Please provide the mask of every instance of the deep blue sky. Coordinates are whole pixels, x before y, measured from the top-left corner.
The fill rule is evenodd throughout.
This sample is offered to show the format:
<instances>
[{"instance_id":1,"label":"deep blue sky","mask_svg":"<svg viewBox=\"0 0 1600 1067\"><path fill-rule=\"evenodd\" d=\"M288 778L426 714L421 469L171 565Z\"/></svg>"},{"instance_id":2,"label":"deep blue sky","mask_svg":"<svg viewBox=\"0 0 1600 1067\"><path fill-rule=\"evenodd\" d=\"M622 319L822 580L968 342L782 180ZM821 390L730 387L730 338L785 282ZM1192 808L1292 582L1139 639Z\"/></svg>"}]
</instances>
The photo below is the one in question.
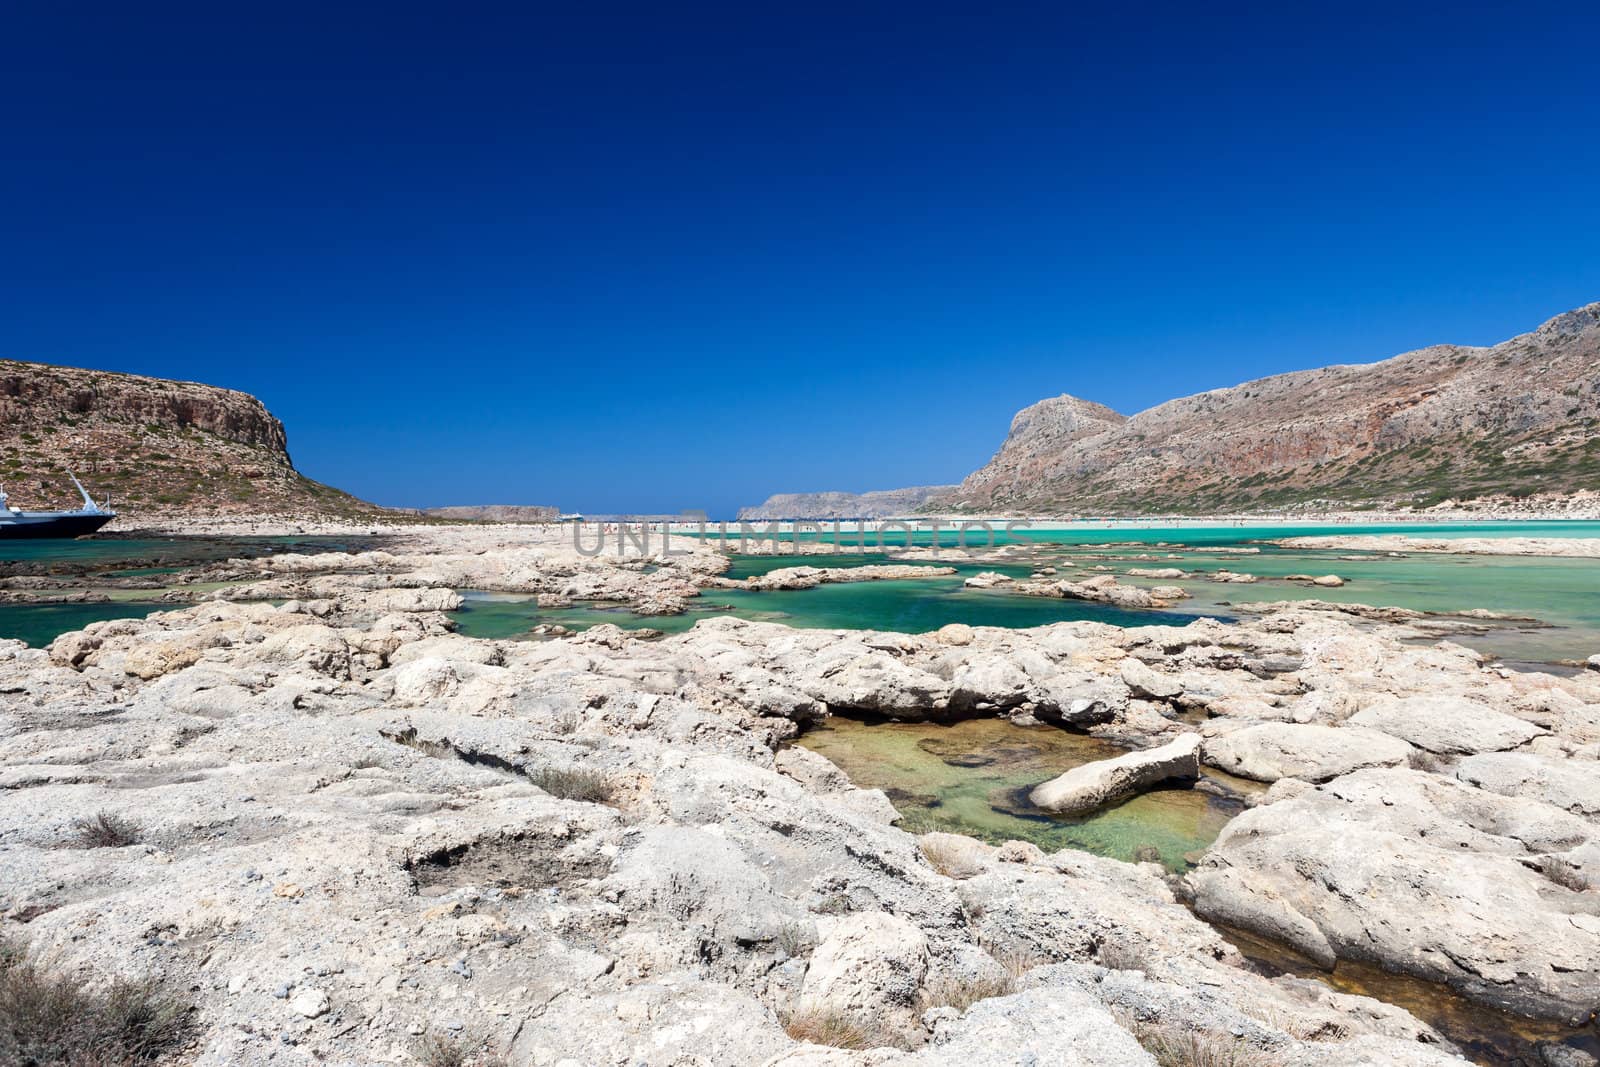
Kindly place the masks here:
<instances>
[{"instance_id":1,"label":"deep blue sky","mask_svg":"<svg viewBox=\"0 0 1600 1067\"><path fill-rule=\"evenodd\" d=\"M15 5L0 32L0 355L200 380L255 392L288 424L292 454L306 473L388 505L544 501L579 510L730 510L774 491L877 488L956 480L990 456L1016 408L1065 390L1131 412L1174 396L1292 368L1375 359L1433 342L1493 343L1600 295L1600 106L1594 6L1355 7L1105 8L993 5L987 17L907 5L656 5L654 13L578 17L510 6L255 5L256 18L168 6Z\"/></svg>"}]
</instances>

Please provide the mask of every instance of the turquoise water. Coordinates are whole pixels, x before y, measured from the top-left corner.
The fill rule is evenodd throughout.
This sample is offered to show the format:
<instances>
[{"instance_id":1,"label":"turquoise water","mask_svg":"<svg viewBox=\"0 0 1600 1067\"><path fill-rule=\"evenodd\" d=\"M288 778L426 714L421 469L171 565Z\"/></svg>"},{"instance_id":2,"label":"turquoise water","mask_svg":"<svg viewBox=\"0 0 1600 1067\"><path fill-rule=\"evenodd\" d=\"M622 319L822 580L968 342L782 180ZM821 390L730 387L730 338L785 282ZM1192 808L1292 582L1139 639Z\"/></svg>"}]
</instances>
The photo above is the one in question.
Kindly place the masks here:
<instances>
[{"instance_id":1,"label":"turquoise water","mask_svg":"<svg viewBox=\"0 0 1600 1067\"><path fill-rule=\"evenodd\" d=\"M1370 551L1282 549L1260 541L1295 536L1402 533L1441 538L1534 536L1600 538L1600 522L1547 521L1502 523L1155 527L1142 529L1126 522L1086 529L1031 530L1008 541L1032 547L1026 561L1001 565L960 565L961 575L990 569L1018 577L1039 566L1057 566L1061 577L1079 579L1108 572L1133 585L1179 585L1193 596L1176 607L1184 614L1228 617L1239 605L1280 600L1313 599L1446 613L1482 609L1532 617L1551 626L1505 624L1484 635L1461 635L1458 640L1485 653L1517 662L1542 663L1581 660L1600 651L1600 561L1568 558L1469 556L1415 553L1400 558ZM729 577L743 577L790 565L845 566L884 561L883 554L858 551L859 536L843 530L837 547L797 556L737 557ZM1349 583L1335 590L1267 579L1254 584L1222 584L1200 579L1151 579L1127 577L1127 569L1167 567L1206 574L1227 568L1270 579L1296 574L1338 574ZM825 587L863 592L864 627L886 625L867 585ZM932 579L925 585L946 610L954 603L947 594L959 581ZM808 622L812 605L798 600L788 609L798 625L842 625L836 622ZM1137 612L1138 622L1169 621L1167 612ZM834 545L832 529L801 539ZM915 544L932 546L932 534L924 531L911 538ZM932 604L919 618L930 623L939 615ZM905 531L891 531L887 539L904 544ZM951 546L957 535L944 531L939 544ZM951 614L942 621L974 621ZM995 620L991 625L1030 625ZM1063 618L1099 617L1073 613ZM989 592L989 597L1020 599Z\"/></svg>"},{"instance_id":2,"label":"turquoise water","mask_svg":"<svg viewBox=\"0 0 1600 1067\"><path fill-rule=\"evenodd\" d=\"M604 622L680 633L708 615L729 614L802 626L927 632L950 622L1018 628L1079 619L1129 625L1237 615L1239 606L1263 601L1310 598L1447 612L1483 608L1541 619L1548 629L1512 623L1485 635L1457 638L1491 655L1532 663L1581 660L1600 651L1600 561L1572 559L1415 554L1400 559L1379 553L1295 550L1252 544L1263 539L1299 535L1407 532L1433 537L1492 536L1600 537L1600 522L1525 522L1449 524L1139 527L1128 523L1083 528L1028 531L1011 539L1030 548L1026 558L997 564L944 561L958 568L954 576L883 582L845 583L792 591L707 590L684 616L644 617L605 604L540 610L530 597L470 594L457 619L464 633L491 638L519 637L541 622L577 629ZM195 562L280 551L359 550L371 542L331 538L164 539L0 542L0 572L148 576L174 573ZM1015 596L1001 591L963 589L962 578L990 569L1020 578L1047 564L1072 580L1108 572L1136 585L1181 585L1194 596L1171 611L1130 611L1085 602ZM0 635L40 644L95 620L143 614L155 605L122 602L84 605L0 605ZM836 550L825 540L802 556L736 556L727 576L738 579L796 565L847 567L886 561L880 553ZM1297 573L1342 575L1350 584L1335 590L1265 579L1253 585L1223 584L1197 579L1157 580L1126 577L1127 569L1171 567L1204 573L1226 568L1270 579ZM1238 547L1261 547L1259 554L1236 554ZM912 540L930 545L932 536L924 531ZM890 530L887 537L904 541L904 531Z\"/></svg>"},{"instance_id":3,"label":"turquoise water","mask_svg":"<svg viewBox=\"0 0 1600 1067\"><path fill-rule=\"evenodd\" d=\"M0 604L0 639L17 639L35 647L44 647L62 633L81 629L96 621L115 618L141 618L151 612L168 608L173 605L122 603L95 603L91 604Z\"/></svg>"},{"instance_id":4,"label":"turquoise water","mask_svg":"<svg viewBox=\"0 0 1600 1067\"><path fill-rule=\"evenodd\" d=\"M1152 613L1124 610L1086 602L1017 596L985 590L963 590L959 575L945 578L824 585L812 589L781 591L707 590L691 604L691 611L677 616L639 616L624 608L539 608L533 597L465 591L466 603L456 616L461 633L476 637L503 638L524 634L535 624L559 624L574 630L605 622L631 629L646 628L678 634L705 617L730 614L753 620L772 621L805 628L874 629L913 633L927 632L951 622L1019 628L1038 626L1060 621L1090 620L1125 626L1149 623ZM1173 612L1167 619L1182 622L1195 616Z\"/></svg>"},{"instance_id":5,"label":"turquoise water","mask_svg":"<svg viewBox=\"0 0 1600 1067\"><path fill-rule=\"evenodd\" d=\"M85 604L0 604L0 639L19 639L37 647L47 644L62 632L80 629L101 619L137 617L173 606L150 602L160 592L116 589L114 579L162 577L218 561L289 552L360 551L374 544L371 538L282 536L262 537L87 538L74 540L0 540L0 575L52 575L73 580L74 585L92 587L103 578L102 588L110 588L114 601ZM129 597L144 597L146 602L135 602Z\"/></svg>"},{"instance_id":6,"label":"turquoise water","mask_svg":"<svg viewBox=\"0 0 1600 1067\"><path fill-rule=\"evenodd\" d=\"M89 538L52 540L0 539L0 563L37 564L40 569L56 563L95 567L124 563L130 560L147 561L153 567L163 567L170 561L191 563L232 558L258 556L287 551L358 551L370 547L372 539L298 536L212 538L192 537L151 538Z\"/></svg>"},{"instance_id":7,"label":"turquoise water","mask_svg":"<svg viewBox=\"0 0 1600 1067\"><path fill-rule=\"evenodd\" d=\"M705 615L727 613L803 627L860 628L925 632L950 622L1017 627L1083 619L1126 625L1177 623L1202 615L1227 619L1239 615L1238 606L1267 601L1313 599L1447 613L1483 609L1535 618L1550 625L1499 623L1490 632L1453 638L1487 654L1522 664L1582 660L1600 650L1600 562L1581 559L1414 554L1399 558L1384 553L1287 549L1257 543L1266 538L1334 533L1409 532L1429 536L1529 536L1600 537L1600 523L1540 522L1385 526L1187 527L1038 530L1012 542L1029 546L1027 557L998 564L932 560L957 567L956 575L914 580L837 584L792 591L709 590L682 616L640 617L622 609L593 608L539 609L530 598L471 598L459 618L464 632L485 637L513 637L542 622L579 628L601 622L680 633ZM1130 611L1085 602L1023 597L997 590L964 590L962 579L983 570L1024 577L1040 566L1056 566L1060 577L1078 580L1106 572L1134 585L1180 585L1193 596L1167 611ZM887 561L882 553L824 547L796 555L736 556L726 576L741 579L792 566L850 567ZM1332 590L1278 580L1292 574L1340 574L1349 584ZM1128 569L1176 567L1200 577L1159 580L1127 577ZM1223 568L1263 578L1255 584L1221 584L1204 577ZM932 536L924 532L913 540L928 545Z\"/></svg>"},{"instance_id":8,"label":"turquoise water","mask_svg":"<svg viewBox=\"0 0 1600 1067\"><path fill-rule=\"evenodd\" d=\"M951 528L908 532L900 528L860 533L845 527L836 533L831 525L816 531L779 532L775 540L786 543L795 540L859 548L863 545L897 547L933 545L982 547L992 540L995 545L1028 543L1079 544L1180 542L1195 547L1291 537L1375 534L1402 534L1432 538L1493 537L1535 537L1600 538L1600 522L1562 520L1441 523L1289 523L1266 525L1174 525L1125 520L1051 528L1042 520L1032 525L1019 523L1008 533L1004 523L991 524L990 531L975 523L963 533ZM725 534L721 527L708 527L705 535L708 540L739 539L739 525L729 523ZM750 524L750 537L766 537L763 524Z\"/></svg>"}]
</instances>

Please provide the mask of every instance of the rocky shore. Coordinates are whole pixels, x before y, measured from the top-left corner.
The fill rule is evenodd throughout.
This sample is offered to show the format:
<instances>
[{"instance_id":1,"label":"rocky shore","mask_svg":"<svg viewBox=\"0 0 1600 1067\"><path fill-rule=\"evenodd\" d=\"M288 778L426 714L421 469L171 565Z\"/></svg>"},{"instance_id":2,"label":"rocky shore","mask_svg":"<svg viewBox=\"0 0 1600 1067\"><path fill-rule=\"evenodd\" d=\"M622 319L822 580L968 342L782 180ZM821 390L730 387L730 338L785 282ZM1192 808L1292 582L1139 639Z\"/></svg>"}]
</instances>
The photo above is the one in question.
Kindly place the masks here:
<instances>
[{"instance_id":1,"label":"rocky shore","mask_svg":"<svg viewBox=\"0 0 1600 1067\"><path fill-rule=\"evenodd\" d=\"M1175 1046L1245 1064L1460 1063L1452 1042L1399 1007L1253 967L1213 924L1253 932L1326 965L1357 960L1425 979L1487 1008L1582 1027L1600 1006L1600 673L1563 677L1501 670L1406 623L1283 606L1246 622L1124 628L1079 622L1019 631L951 625L931 635L804 629L720 617L658 640L605 625L554 641L481 641L450 633L460 588L626 603L651 614L716 582L728 558L708 547L584 556L560 540L499 528L416 528L380 552L277 556L240 563L250 574L221 599L64 635L45 651L0 642L0 929L90 988L119 976L157 978L183 993L193 1026L179 1063L428 1063L431 1048L480 1064L1151 1064ZM788 742L836 711L914 719L1005 717L1022 729L1082 729L1138 751L1176 745L1170 773L1107 774L1106 802L1201 763L1273 785L1184 876L1075 852L903 832L885 794L855 787L826 759ZM1576 1049L1530 1052L1572 1064Z\"/></svg>"},{"instance_id":2,"label":"rocky shore","mask_svg":"<svg viewBox=\"0 0 1600 1067\"><path fill-rule=\"evenodd\" d=\"M1600 539L1586 538L1526 537L1490 538L1429 538L1400 534L1298 537L1275 540L1275 544L1291 548L1385 552L1413 552L1455 554L1590 558L1600 558Z\"/></svg>"}]
</instances>

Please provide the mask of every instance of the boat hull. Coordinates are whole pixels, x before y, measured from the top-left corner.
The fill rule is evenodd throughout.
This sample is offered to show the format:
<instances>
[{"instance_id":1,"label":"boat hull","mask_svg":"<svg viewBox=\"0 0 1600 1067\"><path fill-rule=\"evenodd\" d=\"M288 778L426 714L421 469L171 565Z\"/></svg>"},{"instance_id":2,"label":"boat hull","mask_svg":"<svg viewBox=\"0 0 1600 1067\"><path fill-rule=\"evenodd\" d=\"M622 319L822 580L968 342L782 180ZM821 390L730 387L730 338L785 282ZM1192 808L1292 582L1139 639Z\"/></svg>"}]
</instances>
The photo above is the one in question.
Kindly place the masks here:
<instances>
[{"instance_id":1,"label":"boat hull","mask_svg":"<svg viewBox=\"0 0 1600 1067\"><path fill-rule=\"evenodd\" d=\"M0 539L53 539L72 538L94 533L116 516L109 514L67 514L56 516L34 518L24 515L13 521L0 520Z\"/></svg>"}]
</instances>

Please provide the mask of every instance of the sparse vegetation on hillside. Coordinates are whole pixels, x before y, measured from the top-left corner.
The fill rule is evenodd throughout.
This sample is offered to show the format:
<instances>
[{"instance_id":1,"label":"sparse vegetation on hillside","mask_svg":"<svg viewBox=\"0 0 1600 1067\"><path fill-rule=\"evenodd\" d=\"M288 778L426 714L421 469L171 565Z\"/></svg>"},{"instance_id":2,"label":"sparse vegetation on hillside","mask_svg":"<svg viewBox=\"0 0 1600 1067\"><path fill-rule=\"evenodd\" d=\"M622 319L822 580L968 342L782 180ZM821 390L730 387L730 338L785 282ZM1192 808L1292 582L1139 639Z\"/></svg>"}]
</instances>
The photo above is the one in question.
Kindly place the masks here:
<instances>
[{"instance_id":1,"label":"sparse vegetation on hillside","mask_svg":"<svg viewBox=\"0 0 1600 1067\"><path fill-rule=\"evenodd\" d=\"M68 476L75 473L99 501L109 497L113 507L123 513L276 514L351 519L382 513L381 509L305 477L291 463L283 427L257 399L242 393L204 385L64 367L0 360L0 477L14 506L41 509L73 507L81 502Z\"/></svg>"}]
</instances>

